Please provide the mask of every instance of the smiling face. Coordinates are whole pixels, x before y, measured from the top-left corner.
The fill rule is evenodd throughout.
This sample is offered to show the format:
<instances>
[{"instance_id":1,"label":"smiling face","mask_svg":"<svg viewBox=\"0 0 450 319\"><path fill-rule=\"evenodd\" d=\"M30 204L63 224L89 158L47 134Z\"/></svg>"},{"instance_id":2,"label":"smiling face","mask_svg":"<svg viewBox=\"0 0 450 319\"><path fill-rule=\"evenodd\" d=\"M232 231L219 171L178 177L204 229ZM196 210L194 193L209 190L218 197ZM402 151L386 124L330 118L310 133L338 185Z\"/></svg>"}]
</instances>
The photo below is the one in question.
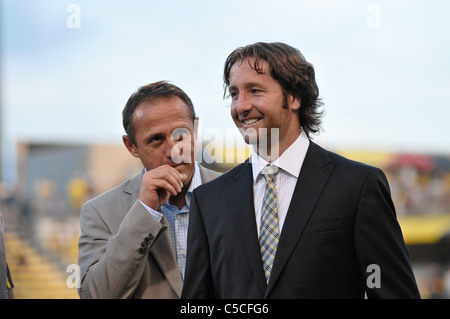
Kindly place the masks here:
<instances>
[{"instance_id":1,"label":"smiling face","mask_svg":"<svg viewBox=\"0 0 450 319\"><path fill-rule=\"evenodd\" d=\"M136 109L133 115L135 129L134 144L128 136L123 136L123 140L126 147L133 156L140 159L147 170L153 169L162 165L168 164L187 176L186 180L190 181L194 171L194 162L196 129L197 129L188 106L179 97L172 97L170 98L160 98L152 102L143 102Z\"/></svg>"},{"instance_id":2,"label":"smiling face","mask_svg":"<svg viewBox=\"0 0 450 319\"><path fill-rule=\"evenodd\" d=\"M230 81L229 92L232 99L231 108L231 115L236 125L241 131L247 143L256 145L258 149L267 145L269 153L274 147L278 147L278 154L281 155L296 139L299 135L301 131L298 111L300 107L300 101L289 94L284 95L281 85L271 77L268 63L262 59L258 67L263 73L259 73L252 67L254 64L254 59L250 58L243 61L238 61L232 66L229 77ZM278 141L271 140L271 129L278 129L279 137ZM263 128L267 129L267 136L264 132Z\"/></svg>"}]
</instances>

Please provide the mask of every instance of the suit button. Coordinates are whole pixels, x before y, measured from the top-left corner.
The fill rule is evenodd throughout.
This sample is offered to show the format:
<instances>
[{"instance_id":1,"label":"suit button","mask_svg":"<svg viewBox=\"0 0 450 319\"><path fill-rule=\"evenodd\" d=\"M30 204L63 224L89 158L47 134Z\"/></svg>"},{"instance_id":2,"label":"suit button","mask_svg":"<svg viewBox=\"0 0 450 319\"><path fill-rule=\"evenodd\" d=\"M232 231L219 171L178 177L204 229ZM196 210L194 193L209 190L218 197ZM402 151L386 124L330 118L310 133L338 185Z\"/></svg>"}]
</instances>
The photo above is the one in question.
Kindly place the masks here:
<instances>
[{"instance_id":1,"label":"suit button","mask_svg":"<svg viewBox=\"0 0 450 319\"><path fill-rule=\"evenodd\" d=\"M142 242L141 245L142 248L146 248L147 246L148 245L144 242Z\"/></svg>"},{"instance_id":2,"label":"suit button","mask_svg":"<svg viewBox=\"0 0 450 319\"><path fill-rule=\"evenodd\" d=\"M145 237L144 242L147 243L151 240L149 237Z\"/></svg>"},{"instance_id":3,"label":"suit button","mask_svg":"<svg viewBox=\"0 0 450 319\"><path fill-rule=\"evenodd\" d=\"M140 248L139 247L138 252L143 255L145 252L146 251L142 248Z\"/></svg>"},{"instance_id":4,"label":"suit button","mask_svg":"<svg viewBox=\"0 0 450 319\"><path fill-rule=\"evenodd\" d=\"M155 236L151 233L149 233L148 236L149 239L153 239L154 237Z\"/></svg>"}]
</instances>

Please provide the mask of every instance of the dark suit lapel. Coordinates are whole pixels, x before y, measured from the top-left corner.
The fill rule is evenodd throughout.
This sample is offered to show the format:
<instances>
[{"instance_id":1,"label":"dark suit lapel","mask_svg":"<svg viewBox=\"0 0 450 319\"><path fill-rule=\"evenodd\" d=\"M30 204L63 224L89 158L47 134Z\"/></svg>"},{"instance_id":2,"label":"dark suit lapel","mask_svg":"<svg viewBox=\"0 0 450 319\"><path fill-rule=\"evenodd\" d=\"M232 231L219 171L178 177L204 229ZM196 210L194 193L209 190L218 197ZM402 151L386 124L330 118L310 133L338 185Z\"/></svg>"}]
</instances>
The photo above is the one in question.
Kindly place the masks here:
<instances>
[{"instance_id":1,"label":"dark suit lapel","mask_svg":"<svg viewBox=\"0 0 450 319\"><path fill-rule=\"evenodd\" d=\"M311 141L294 191L294 192L287 214L282 231L276 254L269 284L267 288L266 295L267 296L283 269L298 241L314 209L316 203L334 167L334 162L331 162L330 158L327 152Z\"/></svg>"},{"instance_id":2,"label":"dark suit lapel","mask_svg":"<svg viewBox=\"0 0 450 319\"><path fill-rule=\"evenodd\" d=\"M227 197L230 203L232 208L231 212L234 228L245 256L254 276L256 282L263 295L265 292L266 286L257 234L254 208L253 189L252 168L248 160L232 173L229 178L233 180L232 186L226 190Z\"/></svg>"}]
</instances>

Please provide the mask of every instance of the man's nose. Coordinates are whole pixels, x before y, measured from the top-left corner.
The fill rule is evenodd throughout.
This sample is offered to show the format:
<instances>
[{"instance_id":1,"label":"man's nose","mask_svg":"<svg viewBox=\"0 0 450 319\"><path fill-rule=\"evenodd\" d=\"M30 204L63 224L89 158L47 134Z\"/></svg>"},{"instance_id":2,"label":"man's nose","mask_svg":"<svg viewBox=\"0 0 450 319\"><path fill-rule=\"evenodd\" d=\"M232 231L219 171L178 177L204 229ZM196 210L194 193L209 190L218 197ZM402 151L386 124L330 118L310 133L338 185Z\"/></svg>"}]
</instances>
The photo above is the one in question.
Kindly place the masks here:
<instances>
[{"instance_id":1,"label":"man's nose","mask_svg":"<svg viewBox=\"0 0 450 319\"><path fill-rule=\"evenodd\" d=\"M175 141L171 138L167 138L165 144L165 154L167 158L171 158L172 157L172 153L176 145L176 141Z\"/></svg>"},{"instance_id":2,"label":"man's nose","mask_svg":"<svg viewBox=\"0 0 450 319\"><path fill-rule=\"evenodd\" d=\"M178 164L183 162L186 163L190 162L190 145L184 141L181 140L171 139L166 144L165 156L173 163L174 163Z\"/></svg>"},{"instance_id":3,"label":"man's nose","mask_svg":"<svg viewBox=\"0 0 450 319\"><path fill-rule=\"evenodd\" d=\"M244 115L249 112L252 108L252 105L249 99L243 94L241 95L239 95L239 97L236 102L236 109L239 114L244 114Z\"/></svg>"}]
</instances>

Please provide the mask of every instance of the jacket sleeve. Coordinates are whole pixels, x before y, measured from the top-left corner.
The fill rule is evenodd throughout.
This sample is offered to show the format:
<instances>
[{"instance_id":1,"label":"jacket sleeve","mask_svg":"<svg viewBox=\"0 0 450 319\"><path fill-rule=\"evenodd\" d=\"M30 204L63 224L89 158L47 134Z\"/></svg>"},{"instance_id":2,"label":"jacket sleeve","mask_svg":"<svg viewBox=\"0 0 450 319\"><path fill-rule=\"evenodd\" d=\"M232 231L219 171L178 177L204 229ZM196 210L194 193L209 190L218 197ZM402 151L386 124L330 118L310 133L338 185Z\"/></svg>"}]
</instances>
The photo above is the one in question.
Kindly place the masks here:
<instances>
[{"instance_id":1,"label":"jacket sleeve","mask_svg":"<svg viewBox=\"0 0 450 319\"><path fill-rule=\"evenodd\" d=\"M83 205L80 218L81 233L79 241L79 260L81 279L79 294L81 298L130 298L139 284L147 259L148 252L159 235L166 227L154 219L137 200L127 213L116 232L105 220L105 216L111 208L107 203L89 202Z\"/></svg>"},{"instance_id":2,"label":"jacket sleeve","mask_svg":"<svg viewBox=\"0 0 450 319\"><path fill-rule=\"evenodd\" d=\"M187 257L184 283L181 298L188 299L197 299L214 298L214 292L209 250L208 239L202 219L202 214L197 202L196 191L194 190L191 202L189 217L189 223L187 249Z\"/></svg>"},{"instance_id":3,"label":"jacket sleeve","mask_svg":"<svg viewBox=\"0 0 450 319\"><path fill-rule=\"evenodd\" d=\"M419 293L412 269L409 252L404 241L401 229L397 221L395 210L391 197L388 182L383 172L375 168L368 176L363 186L359 200L355 229L355 244L359 265L365 281L364 285L368 298L421 298Z\"/></svg>"}]
</instances>

